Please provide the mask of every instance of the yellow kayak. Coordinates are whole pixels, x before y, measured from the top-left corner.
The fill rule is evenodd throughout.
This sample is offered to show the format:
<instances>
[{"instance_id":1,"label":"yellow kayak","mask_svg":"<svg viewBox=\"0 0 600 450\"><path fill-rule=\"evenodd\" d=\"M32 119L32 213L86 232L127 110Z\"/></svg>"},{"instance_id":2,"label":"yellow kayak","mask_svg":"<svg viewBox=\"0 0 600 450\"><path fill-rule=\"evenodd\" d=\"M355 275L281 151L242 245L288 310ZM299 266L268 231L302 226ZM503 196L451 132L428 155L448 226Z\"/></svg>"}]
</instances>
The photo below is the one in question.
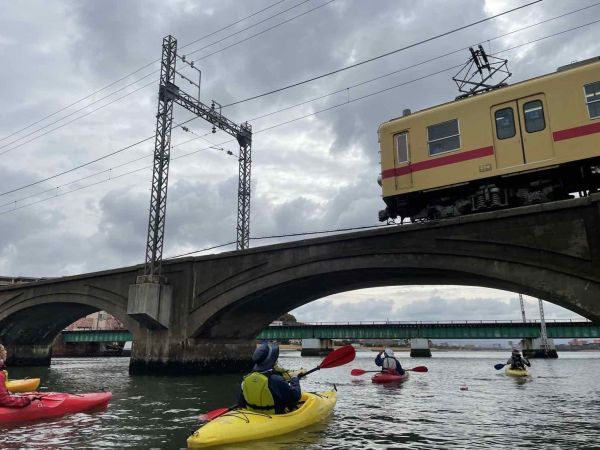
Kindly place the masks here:
<instances>
[{"instance_id":1,"label":"yellow kayak","mask_svg":"<svg viewBox=\"0 0 600 450\"><path fill-rule=\"evenodd\" d=\"M505 370L506 375L516 377L524 377L529 375L528 371L525 369L511 369L508 365Z\"/></svg>"},{"instance_id":2,"label":"yellow kayak","mask_svg":"<svg viewBox=\"0 0 600 450\"><path fill-rule=\"evenodd\" d=\"M8 390L12 393L18 393L31 392L36 391L40 383L40 378L31 378L27 379L22 379L10 380L6 382L6 386Z\"/></svg>"},{"instance_id":3,"label":"yellow kayak","mask_svg":"<svg viewBox=\"0 0 600 450\"><path fill-rule=\"evenodd\" d=\"M330 414L336 402L336 391L330 391L318 393L303 392L301 398L301 407L287 414L271 415L241 409L228 412L203 425L187 439L188 449L197 449L220 445L237 443L276 436L288 433L318 422Z\"/></svg>"}]
</instances>

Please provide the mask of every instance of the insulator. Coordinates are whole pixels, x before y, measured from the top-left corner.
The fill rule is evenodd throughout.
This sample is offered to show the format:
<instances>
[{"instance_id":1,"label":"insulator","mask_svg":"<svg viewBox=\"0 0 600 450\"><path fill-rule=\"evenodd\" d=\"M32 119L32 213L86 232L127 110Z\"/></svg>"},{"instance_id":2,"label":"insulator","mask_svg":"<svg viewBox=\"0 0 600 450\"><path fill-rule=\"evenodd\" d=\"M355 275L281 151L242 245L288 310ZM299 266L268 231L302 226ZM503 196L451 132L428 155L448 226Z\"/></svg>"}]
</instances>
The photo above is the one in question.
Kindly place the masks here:
<instances>
[{"instance_id":1,"label":"insulator","mask_svg":"<svg viewBox=\"0 0 600 450\"><path fill-rule=\"evenodd\" d=\"M216 133L216 128L214 125L212 128L212 132L213 134Z\"/></svg>"}]
</instances>

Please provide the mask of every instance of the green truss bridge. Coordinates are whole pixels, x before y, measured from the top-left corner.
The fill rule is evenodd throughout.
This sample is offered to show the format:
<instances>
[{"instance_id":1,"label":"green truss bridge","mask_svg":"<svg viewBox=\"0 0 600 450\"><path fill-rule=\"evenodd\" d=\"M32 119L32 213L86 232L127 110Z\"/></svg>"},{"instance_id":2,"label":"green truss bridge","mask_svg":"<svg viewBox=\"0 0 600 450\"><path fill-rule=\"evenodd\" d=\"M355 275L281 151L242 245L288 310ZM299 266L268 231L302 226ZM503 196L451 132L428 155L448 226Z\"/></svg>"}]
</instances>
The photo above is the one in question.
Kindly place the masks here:
<instances>
[{"instance_id":1,"label":"green truss bridge","mask_svg":"<svg viewBox=\"0 0 600 450\"><path fill-rule=\"evenodd\" d=\"M540 337L540 321L523 322L519 321L450 321L443 322L334 322L285 324L280 326L269 326L258 335L257 339L271 339L275 340L294 339L405 339L415 338L438 339L501 339L534 338ZM546 321L548 338L600 338L600 323L578 320ZM134 340L128 330L78 330L78 331L62 331L64 342L122 342Z\"/></svg>"}]
</instances>

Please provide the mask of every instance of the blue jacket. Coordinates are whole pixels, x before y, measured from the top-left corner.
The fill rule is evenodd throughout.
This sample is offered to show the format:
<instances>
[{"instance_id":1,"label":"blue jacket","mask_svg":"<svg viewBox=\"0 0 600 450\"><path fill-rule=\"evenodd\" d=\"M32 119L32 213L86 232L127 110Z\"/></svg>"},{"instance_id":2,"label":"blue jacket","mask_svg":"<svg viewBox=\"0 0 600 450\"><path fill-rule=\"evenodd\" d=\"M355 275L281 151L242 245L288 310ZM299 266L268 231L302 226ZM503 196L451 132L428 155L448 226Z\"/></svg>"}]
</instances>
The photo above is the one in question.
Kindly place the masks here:
<instances>
[{"instance_id":1,"label":"blue jacket","mask_svg":"<svg viewBox=\"0 0 600 450\"><path fill-rule=\"evenodd\" d=\"M375 359L375 364L380 367L384 366L383 365L383 362L386 358L394 360L396 364L396 369L395 369L398 373L399 375L403 375L405 372L402 367L399 361L394 357L389 357L384 354L379 353Z\"/></svg>"},{"instance_id":2,"label":"blue jacket","mask_svg":"<svg viewBox=\"0 0 600 450\"><path fill-rule=\"evenodd\" d=\"M295 407L301 396L301 391L299 379L296 377L291 378L289 382L285 381L283 377L272 372L264 373L268 378L268 386L275 403L275 410L276 414L282 414L286 412L285 409ZM246 403L240 388L238 396L238 405L245 407Z\"/></svg>"}]
</instances>

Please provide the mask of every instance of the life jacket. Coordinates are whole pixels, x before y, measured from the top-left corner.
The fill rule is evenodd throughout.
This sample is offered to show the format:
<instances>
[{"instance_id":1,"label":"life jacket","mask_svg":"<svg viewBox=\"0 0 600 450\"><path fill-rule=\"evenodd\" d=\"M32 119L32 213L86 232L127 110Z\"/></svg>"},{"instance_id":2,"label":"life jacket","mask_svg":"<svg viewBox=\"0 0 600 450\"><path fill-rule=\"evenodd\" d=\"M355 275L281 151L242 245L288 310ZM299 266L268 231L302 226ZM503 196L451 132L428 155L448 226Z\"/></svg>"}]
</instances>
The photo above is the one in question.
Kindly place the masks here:
<instances>
[{"instance_id":1,"label":"life jacket","mask_svg":"<svg viewBox=\"0 0 600 450\"><path fill-rule=\"evenodd\" d=\"M242 393L248 409L249 409L268 414L275 414L275 402L272 394L268 386L268 377L261 373L257 372L253 372L243 378L242 385Z\"/></svg>"},{"instance_id":2,"label":"life jacket","mask_svg":"<svg viewBox=\"0 0 600 450\"><path fill-rule=\"evenodd\" d=\"M394 372L397 368L397 364L395 358L385 356L382 363L382 368L385 369L390 370L394 370Z\"/></svg>"}]
</instances>

